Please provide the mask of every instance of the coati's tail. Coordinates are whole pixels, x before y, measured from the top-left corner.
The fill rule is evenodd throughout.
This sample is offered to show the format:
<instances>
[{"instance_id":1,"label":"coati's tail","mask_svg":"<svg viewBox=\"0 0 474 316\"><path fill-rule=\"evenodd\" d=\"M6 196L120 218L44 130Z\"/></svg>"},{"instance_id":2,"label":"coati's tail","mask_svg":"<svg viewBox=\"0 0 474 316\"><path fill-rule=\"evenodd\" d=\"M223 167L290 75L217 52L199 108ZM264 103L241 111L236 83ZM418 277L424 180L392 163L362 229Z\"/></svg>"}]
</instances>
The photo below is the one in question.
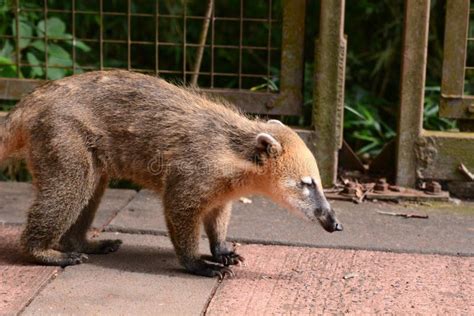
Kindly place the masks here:
<instances>
[{"instance_id":1,"label":"coati's tail","mask_svg":"<svg viewBox=\"0 0 474 316\"><path fill-rule=\"evenodd\" d=\"M24 145L24 139L19 132L19 128L15 127L16 120L14 117L17 115L4 115L0 114L0 163L2 162L12 154L20 150Z\"/></svg>"}]
</instances>

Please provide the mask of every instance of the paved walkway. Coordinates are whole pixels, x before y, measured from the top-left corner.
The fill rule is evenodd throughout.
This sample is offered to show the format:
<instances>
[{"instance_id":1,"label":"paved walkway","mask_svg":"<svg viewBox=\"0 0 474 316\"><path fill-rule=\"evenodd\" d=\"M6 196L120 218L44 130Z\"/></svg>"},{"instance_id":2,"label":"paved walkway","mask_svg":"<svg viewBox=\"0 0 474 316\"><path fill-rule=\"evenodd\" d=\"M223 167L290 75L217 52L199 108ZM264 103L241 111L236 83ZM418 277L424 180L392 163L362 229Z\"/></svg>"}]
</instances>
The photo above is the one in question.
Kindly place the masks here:
<instances>
[{"instance_id":1,"label":"paved walkway","mask_svg":"<svg viewBox=\"0 0 474 316\"><path fill-rule=\"evenodd\" d=\"M148 191L108 190L94 225L98 238L121 238L125 243L117 253L101 256L91 256L88 263L63 269L28 264L18 251L18 239L32 193L29 184L0 183L0 314L13 315L20 313L38 315L50 314L101 315L152 314L171 315L228 314L238 315L283 314L359 313L474 314L474 203L425 205L364 203L359 205L337 201L333 203L346 231L340 233L328 234L318 227L288 213L263 199L252 198L252 205L236 202L228 238L241 242L240 251L247 259L247 266L234 268L236 278L222 281L185 274L178 264L165 230L160 201ZM395 212L428 214L429 219L408 219L379 214L379 210ZM207 239L201 242L201 253L208 253Z\"/></svg>"}]
</instances>

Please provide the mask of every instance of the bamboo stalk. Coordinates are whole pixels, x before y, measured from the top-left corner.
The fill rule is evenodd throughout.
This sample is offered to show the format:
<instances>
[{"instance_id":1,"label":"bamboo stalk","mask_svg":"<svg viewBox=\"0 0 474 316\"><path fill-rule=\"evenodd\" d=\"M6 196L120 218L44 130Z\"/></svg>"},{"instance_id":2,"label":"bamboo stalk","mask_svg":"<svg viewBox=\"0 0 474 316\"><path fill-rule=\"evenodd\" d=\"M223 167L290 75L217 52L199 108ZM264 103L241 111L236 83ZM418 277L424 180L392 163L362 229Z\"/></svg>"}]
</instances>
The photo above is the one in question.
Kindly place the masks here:
<instances>
[{"instance_id":1,"label":"bamboo stalk","mask_svg":"<svg viewBox=\"0 0 474 316\"><path fill-rule=\"evenodd\" d=\"M199 73L201 66L204 49L211 18L212 13L214 5L214 0L208 0L208 5L206 11L205 19L204 19L202 28L199 41L199 45L197 50L196 59L191 80L191 85L196 87Z\"/></svg>"}]
</instances>

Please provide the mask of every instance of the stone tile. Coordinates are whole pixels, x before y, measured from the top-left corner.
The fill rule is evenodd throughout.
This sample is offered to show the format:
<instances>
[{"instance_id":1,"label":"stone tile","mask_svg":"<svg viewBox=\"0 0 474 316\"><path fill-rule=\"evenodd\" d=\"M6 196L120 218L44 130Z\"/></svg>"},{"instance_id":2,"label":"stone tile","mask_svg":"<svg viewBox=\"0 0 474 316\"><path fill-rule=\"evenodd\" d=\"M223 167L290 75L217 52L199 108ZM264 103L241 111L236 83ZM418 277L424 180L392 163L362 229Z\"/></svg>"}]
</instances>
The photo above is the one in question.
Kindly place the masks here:
<instances>
[{"instance_id":1,"label":"stone tile","mask_svg":"<svg viewBox=\"0 0 474 316\"><path fill-rule=\"evenodd\" d=\"M30 183L7 182L0 182L0 223L17 224L23 224L26 220L26 213L32 202L34 194L33 188ZM108 189L103 198L92 227L101 228L110 222L120 209L124 207L135 195L137 191L131 190L126 190Z\"/></svg>"},{"instance_id":2,"label":"stone tile","mask_svg":"<svg viewBox=\"0 0 474 316\"><path fill-rule=\"evenodd\" d=\"M454 257L435 255L403 254L381 252L272 246L249 245L240 247L240 252L246 259L247 266L233 270L237 273L234 279L226 280L219 286L208 307L206 315L288 315L345 314L391 314L400 315L411 314L434 315L468 315L474 313L474 257Z\"/></svg>"},{"instance_id":3,"label":"stone tile","mask_svg":"<svg viewBox=\"0 0 474 316\"><path fill-rule=\"evenodd\" d=\"M101 238L120 238L124 240L124 246L116 253L99 256L91 256L88 262L81 265L69 267L42 291L25 310L24 315L62 314L69 315L199 315L203 310L209 297L217 283L217 279L200 277L184 273L177 260L168 238L159 236L108 233L101 234ZM202 243L201 251L206 252L207 243Z\"/></svg>"},{"instance_id":4,"label":"stone tile","mask_svg":"<svg viewBox=\"0 0 474 316\"><path fill-rule=\"evenodd\" d=\"M0 223L17 224L23 224L26 220L26 212L31 204L32 202L34 193L31 184L27 183L13 182L0 182Z\"/></svg>"},{"instance_id":5,"label":"stone tile","mask_svg":"<svg viewBox=\"0 0 474 316\"><path fill-rule=\"evenodd\" d=\"M108 189L105 193L102 199L101 203L97 212L92 226L96 228L102 228L112 221L115 216L137 195L137 192L133 190L115 189Z\"/></svg>"},{"instance_id":6,"label":"stone tile","mask_svg":"<svg viewBox=\"0 0 474 316\"><path fill-rule=\"evenodd\" d=\"M167 232L162 203L158 195L148 190L141 190L133 199L111 222L107 229L128 232L135 232L157 234L161 234Z\"/></svg>"}]
</instances>

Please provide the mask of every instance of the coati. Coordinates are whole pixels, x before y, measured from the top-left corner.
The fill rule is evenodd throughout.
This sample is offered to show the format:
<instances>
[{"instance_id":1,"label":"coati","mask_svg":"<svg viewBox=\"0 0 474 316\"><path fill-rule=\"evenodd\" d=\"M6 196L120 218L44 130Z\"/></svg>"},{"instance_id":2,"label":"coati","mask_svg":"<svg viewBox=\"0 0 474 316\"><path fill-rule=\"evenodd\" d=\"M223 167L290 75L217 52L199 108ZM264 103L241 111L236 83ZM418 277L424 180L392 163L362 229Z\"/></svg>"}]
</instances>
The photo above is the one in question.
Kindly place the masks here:
<instances>
[{"instance_id":1,"label":"coati","mask_svg":"<svg viewBox=\"0 0 474 316\"><path fill-rule=\"evenodd\" d=\"M239 263L244 259L225 243L232 201L241 196L257 193L267 196L286 207L304 213L310 220L318 220L328 232L343 230L323 193L317 163L308 148L294 131L278 121L251 120L228 105L204 96L198 91L175 86L159 78L126 71L114 70L84 73L44 84L22 99L0 127L0 161L14 154L24 158L32 175L36 193L35 199L28 212L27 223L20 241L26 253L38 263L64 266L78 264L86 260L88 254L102 254L116 251L121 244L121 240L88 240L86 234L110 178L128 179L159 194L163 201L169 234L180 262L189 272L204 276L221 276L233 273L227 266ZM197 254L201 222L209 238L213 263L204 260Z\"/></svg>"}]
</instances>

